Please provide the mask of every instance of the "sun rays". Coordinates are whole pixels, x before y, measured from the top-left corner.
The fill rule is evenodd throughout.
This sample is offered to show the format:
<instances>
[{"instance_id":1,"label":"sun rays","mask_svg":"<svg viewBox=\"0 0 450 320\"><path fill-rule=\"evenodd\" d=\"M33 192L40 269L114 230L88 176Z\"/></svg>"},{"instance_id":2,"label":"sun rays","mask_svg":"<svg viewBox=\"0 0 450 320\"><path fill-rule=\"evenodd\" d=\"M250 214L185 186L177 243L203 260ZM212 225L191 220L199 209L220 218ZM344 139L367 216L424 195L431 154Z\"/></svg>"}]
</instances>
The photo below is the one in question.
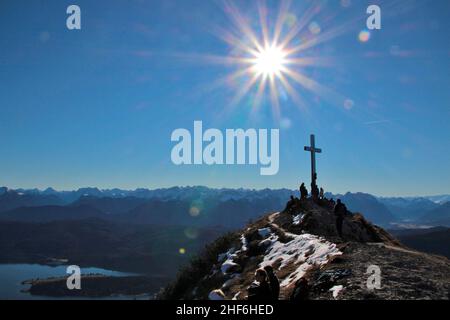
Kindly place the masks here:
<instances>
[{"instance_id":1,"label":"sun rays","mask_svg":"<svg viewBox=\"0 0 450 320\"><path fill-rule=\"evenodd\" d=\"M305 96L308 92L318 97L326 99L331 96L333 100L339 95L313 77L309 75L308 68L316 68L332 65L332 58L324 56L311 49L332 39L342 34L348 29L348 25L335 26L329 29L321 27L318 22L322 8L320 4L315 4L299 10L291 8L291 1L281 1L279 7L274 10L265 6L264 2L258 2L258 10L248 11L245 17L242 12L232 1L224 1L223 9L230 22L225 28L216 26L211 32L229 46L229 53L223 56L210 54L191 56L195 60L207 63L224 65L229 70L226 75L210 83L207 87L213 89L226 85L235 88L235 93L229 99L229 106L225 112L233 109L245 99L253 112L259 110L260 106L266 102L271 105L273 116L277 122L281 120L281 109L287 101L305 111L307 105ZM300 11L301 15L294 15Z\"/></svg>"},{"instance_id":2,"label":"sun rays","mask_svg":"<svg viewBox=\"0 0 450 320\"><path fill-rule=\"evenodd\" d=\"M246 95L251 94L253 99L252 103L253 109L258 109L266 95L272 107L273 115L277 121L280 120L282 92L293 102L302 108L306 107L302 91L310 91L319 94L324 90L323 86L307 76L302 70L308 67L317 67L329 64L330 59L305 54L306 49L328 40L338 34L339 30L321 34L321 30L317 23L311 21L320 11L320 6L314 6L305 11L303 16L298 19L290 13L290 1L282 1L278 13L271 14L277 18L270 25L269 18L269 10L263 3L259 4L257 13L259 17L256 24L252 24L251 20L245 17L231 1L224 2L226 12L232 23L231 28L219 31L217 35L231 47L231 53L229 57L222 57L224 62L237 68L225 80L240 80L240 85L235 95L231 100L231 105L235 107ZM306 32L308 36L303 36Z\"/></svg>"}]
</instances>

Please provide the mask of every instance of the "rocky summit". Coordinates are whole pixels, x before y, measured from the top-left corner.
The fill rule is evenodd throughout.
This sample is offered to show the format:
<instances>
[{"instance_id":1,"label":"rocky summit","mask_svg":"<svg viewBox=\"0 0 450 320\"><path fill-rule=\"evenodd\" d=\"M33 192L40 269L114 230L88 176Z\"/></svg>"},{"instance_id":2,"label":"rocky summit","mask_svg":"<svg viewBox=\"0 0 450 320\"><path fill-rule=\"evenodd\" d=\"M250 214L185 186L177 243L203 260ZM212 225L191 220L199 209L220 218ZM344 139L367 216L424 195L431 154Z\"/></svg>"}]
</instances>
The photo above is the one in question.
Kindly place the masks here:
<instances>
[{"instance_id":1,"label":"rocky summit","mask_svg":"<svg viewBox=\"0 0 450 320\"><path fill-rule=\"evenodd\" d=\"M229 299L242 300L247 299L248 289L255 280L256 269L272 266L280 284L279 299L299 299L298 291L301 285L304 294L300 295L302 299L404 299L408 300L425 299L449 299L450 281L450 261L445 257L424 253L408 248L383 229L367 221L361 213L348 212L344 215L341 236L338 234L333 202L326 199L316 200L308 199L300 200L295 198L287 204L285 211L264 214L259 220L250 223L242 230L225 235L206 247L204 251L179 272L176 280L159 293L158 299Z\"/></svg>"}]
</instances>

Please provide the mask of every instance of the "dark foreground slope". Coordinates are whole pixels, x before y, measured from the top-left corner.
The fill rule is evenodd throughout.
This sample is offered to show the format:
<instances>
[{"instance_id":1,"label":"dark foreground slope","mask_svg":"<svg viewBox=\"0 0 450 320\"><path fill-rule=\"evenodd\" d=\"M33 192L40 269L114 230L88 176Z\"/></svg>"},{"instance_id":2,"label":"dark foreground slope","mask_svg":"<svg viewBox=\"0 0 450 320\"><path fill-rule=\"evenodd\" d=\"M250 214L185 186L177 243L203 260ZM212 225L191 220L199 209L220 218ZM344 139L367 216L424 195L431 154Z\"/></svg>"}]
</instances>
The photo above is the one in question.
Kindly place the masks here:
<instances>
[{"instance_id":1,"label":"dark foreground slope","mask_svg":"<svg viewBox=\"0 0 450 320\"><path fill-rule=\"evenodd\" d=\"M409 247L413 248L420 251L430 253L442 255L450 259L450 228L442 227L434 227L436 228L422 229L402 230L394 231L394 233L401 242Z\"/></svg>"},{"instance_id":2,"label":"dark foreground slope","mask_svg":"<svg viewBox=\"0 0 450 320\"><path fill-rule=\"evenodd\" d=\"M450 261L444 257L423 253L406 247L384 230L366 221L362 215L348 213L344 218L342 238L338 236L331 204L325 201L319 205L309 200L295 204L292 210L267 215L238 232L230 234L217 240L189 265L180 271L176 280L160 293L159 299L207 299L212 290L221 288L227 299L246 299L248 286L253 282L255 270L272 264L281 283L280 299L289 299L300 278L308 279L309 299L447 299L450 287ZM367 273L369 265L381 270L381 289L371 289L367 285L371 275Z\"/></svg>"}]
</instances>

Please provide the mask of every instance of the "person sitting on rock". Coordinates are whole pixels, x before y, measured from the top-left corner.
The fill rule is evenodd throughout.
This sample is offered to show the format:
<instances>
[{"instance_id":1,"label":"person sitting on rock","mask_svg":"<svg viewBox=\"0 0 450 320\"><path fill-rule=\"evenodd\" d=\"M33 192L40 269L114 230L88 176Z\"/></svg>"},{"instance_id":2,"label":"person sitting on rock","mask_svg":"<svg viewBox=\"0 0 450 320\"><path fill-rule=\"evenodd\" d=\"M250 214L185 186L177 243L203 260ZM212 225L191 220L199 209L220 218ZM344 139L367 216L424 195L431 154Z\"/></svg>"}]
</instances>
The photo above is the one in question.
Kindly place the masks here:
<instances>
[{"instance_id":1,"label":"person sitting on rock","mask_svg":"<svg viewBox=\"0 0 450 320\"><path fill-rule=\"evenodd\" d=\"M278 300L279 298L280 286L279 281L276 275L275 274L272 266L268 265L269 266L265 266L264 269L266 272L268 276L269 283L272 294L272 299L274 300Z\"/></svg>"},{"instance_id":2,"label":"person sitting on rock","mask_svg":"<svg viewBox=\"0 0 450 320\"><path fill-rule=\"evenodd\" d=\"M304 278L302 277L296 282L294 290L292 293L290 297L290 301L297 301L308 300L309 296L309 286L308 281Z\"/></svg>"},{"instance_id":3,"label":"person sitting on rock","mask_svg":"<svg viewBox=\"0 0 450 320\"><path fill-rule=\"evenodd\" d=\"M336 227L340 238L341 237L342 239L342 226L344 218L347 212L347 208L346 208L345 204L342 203L340 199L338 199L336 204L334 208L334 213L336 217Z\"/></svg>"},{"instance_id":4,"label":"person sitting on rock","mask_svg":"<svg viewBox=\"0 0 450 320\"><path fill-rule=\"evenodd\" d=\"M248 289L248 295L247 300L251 301L270 300L272 299L272 293L268 281L268 277L266 271L263 269L258 269L255 273L255 280Z\"/></svg>"},{"instance_id":5,"label":"person sitting on rock","mask_svg":"<svg viewBox=\"0 0 450 320\"><path fill-rule=\"evenodd\" d=\"M304 183L302 183L299 190L300 190L300 192L301 200L305 200L307 198L308 194L308 192L307 188L306 188Z\"/></svg>"}]
</instances>

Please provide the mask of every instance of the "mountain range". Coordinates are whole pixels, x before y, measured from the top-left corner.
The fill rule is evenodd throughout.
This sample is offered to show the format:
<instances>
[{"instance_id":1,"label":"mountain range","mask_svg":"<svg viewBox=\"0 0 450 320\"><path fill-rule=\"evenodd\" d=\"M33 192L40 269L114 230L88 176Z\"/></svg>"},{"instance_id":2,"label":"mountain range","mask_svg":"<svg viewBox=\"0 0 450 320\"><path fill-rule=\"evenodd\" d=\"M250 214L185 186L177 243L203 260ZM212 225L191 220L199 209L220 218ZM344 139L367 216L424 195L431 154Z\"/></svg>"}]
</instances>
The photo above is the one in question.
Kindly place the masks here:
<instances>
[{"instance_id":1,"label":"mountain range","mask_svg":"<svg viewBox=\"0 0 450 320\"><path fill-rule=\"evenodd\" d=\"M225 189L212 189L204 187L179 187L152 190L142 189L131 191L117 189L101 190L94 188L85 188L74 191L8 189L0 187L0 263L33 263L46 264L62 260L82 266L93 266L122 271L135 272L157 278L153 294L160 285L167 284L181 266L186 266L192 257L201 251L203 247L218 237L255 223L263 216L268 217L269 213L284 211L290 195L298 196L298 191L286 189L271 190ZM389 226L392 231L402 242L415 249L448 256L449 228L424 228L433 225L449 225L449 202L434 202L427 198L383 198L364 193L349 193L343 194L326 194L327 198L341 199L352 212L362 212L367 219L379 225ZM332 206L323 217L329 219ZM295 223L289 222L290 228L296 228ZM404 227L419 227L416 231ZM313 221L320 222L319 215ZM376 250L368 246L366 250ZM447 198L440 196L439 201ZM314 216L315 209L311 211Z\"/></svg>"},{"instance_id":2,"label":"mountain range","mask_svg":"<svg viewBox=\"0 0 450 320\"><path fill-rule=\"evenodd\" d=\"M140 223L159 224L176 224L221 225L232 228L239 227L250 219L258 217L262 211L281 210L290 195L297 195L298 191L286 189L265 189L261 190L245 189L214 189L201 186L177 187L150 190L141 188L135 190L84 188L72 191L57 191L51 188L43 190L33 189L9 189L5 187L0 188L0 219L27 221L35 221L41 219L36 216L41 214L43 221L81 217L96 217ZM367 219L379 225L399 228L423 226L450 226L450 195L444 195L421 197L380 197L360 192L354 193L348 192L344 194L325 193L326 198L341 199L352 212L364 212Z\"/></svg>"}]
</instances>

